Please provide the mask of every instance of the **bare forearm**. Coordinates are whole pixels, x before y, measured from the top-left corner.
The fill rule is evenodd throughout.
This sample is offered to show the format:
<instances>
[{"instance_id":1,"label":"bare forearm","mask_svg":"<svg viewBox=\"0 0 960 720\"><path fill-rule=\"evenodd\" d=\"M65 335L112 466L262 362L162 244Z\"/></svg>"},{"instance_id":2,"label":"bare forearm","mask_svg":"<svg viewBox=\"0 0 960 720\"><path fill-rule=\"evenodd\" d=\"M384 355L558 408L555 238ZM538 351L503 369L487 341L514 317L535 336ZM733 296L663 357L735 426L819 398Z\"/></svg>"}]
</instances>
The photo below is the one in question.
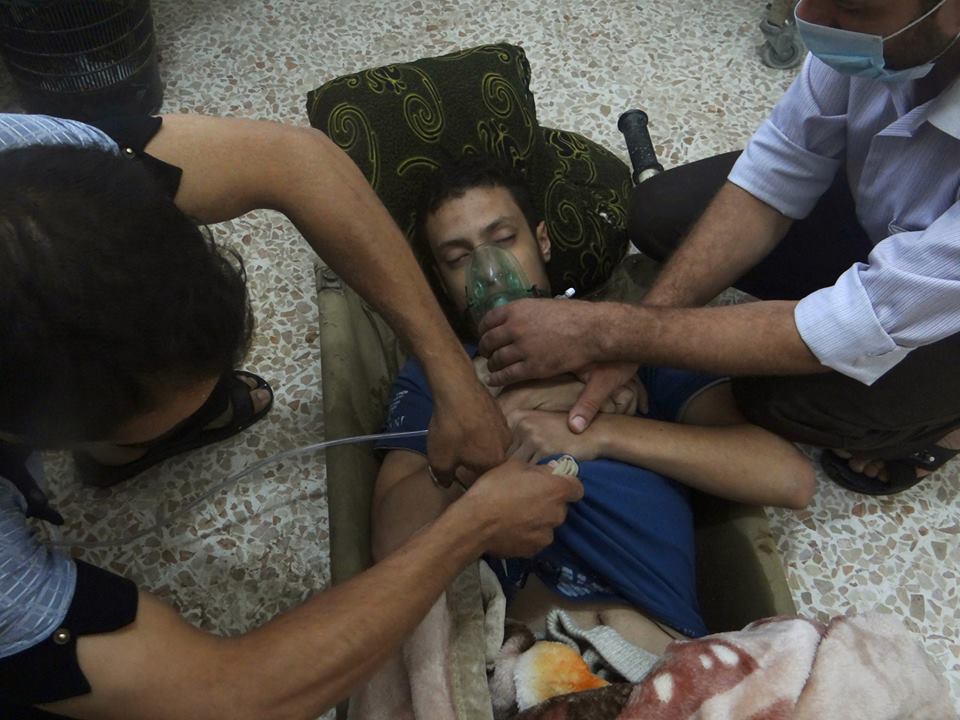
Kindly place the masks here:
<instances>
[{"instance_id":1,"label":"bare forearm","mask_svg":"<svg viewBox=\"0 0 960 720\"><path fill-rule=\"evenodd\" d=\"M791 221L773 208L732 183L727 182L685 239L663 268L654 284L644 299L644 304L658 306L687 307L703 305L727 287L769 253L789 229Z\"/></svg>"},{"instance_id":2,"label":"bare forearm","mask_svg":"<svg viewBox=\"0 0 960 720\"><path fill-rule=\"evenodd\" d=\"M234 638L218 638L190 626L173 609L143 592L134 622L119 630L81 637L77 645L78 659L92 689L89 693L52 704L49 708L56 713L88 720L194 718L198 720L312 720L370 676L424 616L446 586L465 565L485 551L503 557L533 555L552 541L554 528L565 520L567 504L583 497L583 487L575 478L552 474L549 469L508 461L479 477L464 496L403 547L360 576L312 599L258 629Z\"/></svg>"},{"instance_id":3,"label":"bare forearm","mask_svg":"<svg viewBox=\"0 0 960 720\"><path fill-rule=\"evenodd\" d=\"M240 706L249 709L248 717L313 718L345 697L376 670L408 635L463 566L482 552L483 530L453 507L397 551L360 576L312 598L308 602L247 635L227 641L231 645L226 665L239 680Z\"/></svg>"},{"instance_id":4,"label":"bare forearm","mask_svg":"<svg viewBox=\"0 0 960 720\"><path fill-rule=\"evenodd\" d=\"M284 170L289 185L278 200L282 205L279 209L291 219L306 239L333 269L384 317L410 352L420 360L435 392L469 380L469 361L441 311L404 236L354 163L324 135L316 131L300 130L298 150L290 154ZM324 167L325 173L317 173L317 167Z\"/></svg>"},{"instance_id":5,"label":"bare forearm","mask_svg":"<svg viewBox=\"0 0 960 720\"><path fill-rule=\"evenodd\" d=\"M808 503L814 482L812 465L793 445L758 427L746 424L723 426L702 426L663 422L634 417L607 415L598 418L588 432L596 433L600 455L654 471L709 494L748 504L803 507Z\"/></svg>"},{"instance_id":6,"label":"bare forearm","mask_svg":"<svg viewBox=\"0 0 960 720\"><path fill-rule=\"evenodd\" d=\"M431 383L452 385L469 380L467 359L439 308L402 233L352 160L320 131L269 122L184 115L165 116L162 128L146 147L149 153L184 170L175 202L190 216L208 224L226 220L258 208L276 209L286 215L320 256L377 310L424 365Z\"/></svg>"},{"instance_id":7,"label":"bare forearm","mask_svg":"<svg viewBox=\"0 0 960 720\"><path fill-rule=\"evenodd\" d=\"M765 301L732 306L700 308L654 308L612 304L597 305L596 337L589 338L597 348L595 361L623 361L690 369L727 375L779 375L806 374L826 371L804 342L796 327L793 314L796 303L792 301Z\"/></svg>"},{"instance_id":8,"label":"bare forearm","mask_svg":"<svg viewBox=\"0 0 960 720\"><path fill-rule=\"evenodd\" d=\"M493 400L476 378L470 360L443 314L407 242L356 166L321 133L300 130L302 147L286 168L283 177L295 179L288 192L282 193L283 211L332 267L386 319L408 351L420 361L435 399L435 411L429 426L428 455L436 472L447 481L460 465L476 473L486 470L504 460L508 437L506 422ZM323 187L317 193L315 169L324 158L327 163ZM460 412L469 406L471 415Z\"/></svg>"},{"instance_id":9,"label":"bare forearm","mask_svg":"<svg viewBox=\"0 0 960 720\"><path fill-rule=\"evenodd\" d=\"M49 705L53 713L90 720L133 718L140 720L169 720L189 717L198 720L311 720L345 697L377 668L421 619L456 573L482 550L491 526L469 510L451 509L390 557L347 583L314 596L300 606L249 633L228 639L201 632L182 620L176 611L148 594L142 592L135 623L119 631L81 637L77 654L93 692Z\"/></svg>"}]
</instances>

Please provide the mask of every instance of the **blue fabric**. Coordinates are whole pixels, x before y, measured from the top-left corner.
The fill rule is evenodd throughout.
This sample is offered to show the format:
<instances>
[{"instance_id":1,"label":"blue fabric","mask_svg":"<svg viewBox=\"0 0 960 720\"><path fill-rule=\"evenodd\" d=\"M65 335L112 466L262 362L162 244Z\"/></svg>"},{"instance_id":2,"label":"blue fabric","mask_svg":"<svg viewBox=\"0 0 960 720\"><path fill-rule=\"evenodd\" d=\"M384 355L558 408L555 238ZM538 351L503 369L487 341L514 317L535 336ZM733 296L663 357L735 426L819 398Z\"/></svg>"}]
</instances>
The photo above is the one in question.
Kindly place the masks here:
<instances>
[{"instance_id":1,"label":"blue fabric","mask_svg":"<svg viewBox=\"0 0 960 720\"><path fill-rule=\"evenodd\" d=\"M51 549L41 541L26 520L24 499L17 489L4 478L0 476L0 658L5 658L40 643L54 631L64 619L74 595L77 568L72 559L62 551ZM102 149L118 153L117 145L105 134L97 129L79 122L40 115L0 114L0 151L22 147L64 145Z\"/></svg>"},{"instance_id":2,"label":"blue fabric","mask_svg":"<svg viewBox=\"0 0 960 720\"><path fill-rule=\"evenodd\" d=\"M25 515L26 504L22 496L10 482L0 476L0 581L0 659L12 655L41 642L53 632L63 620L73 598L76 578L76 567L72 559L61 551L51 549L42 542L27 522Z\"/></svg>"},{"instance_id":3,"label":"blue fabric","mask_svg":"<svg viewBox=\"0 0 960 720\"><path fill-rule=\"evenodd\" d=\"M585 488L585 499L571 507L566 523L555 531L555 543L530 560L514 559L488 559L510 599L532 571L549 587L570 599L620 601L630 603L655 619L691 637L700 636L708 632L697 608L693 523L686 486L647 470L609 459L580 462L580 478ZM425 375L416 360L406 364L393 384L385 431L426 429L432 414L433 400ZM702 389L716 382L717 378L677 370L650 368L639 373L649 395L649 418L674 422L688 399ZM378 442L378 450L401 449L426 454L425 437ZM476 347L467 346L467 351L474 356Z\"/></svg>"},{"instance_id":4,"label":"blue fabric","mask_svg":"<svg viewBox=\"0 0 960 720\"><path fill-rule=\"evenodd\" d=\"M120 152L118 146L108 135L96 128L77 121L41 115L32 115L0 113L0 151L31 146L68 146L101 149L116 153Z\"/></svg>"}]
</instances>

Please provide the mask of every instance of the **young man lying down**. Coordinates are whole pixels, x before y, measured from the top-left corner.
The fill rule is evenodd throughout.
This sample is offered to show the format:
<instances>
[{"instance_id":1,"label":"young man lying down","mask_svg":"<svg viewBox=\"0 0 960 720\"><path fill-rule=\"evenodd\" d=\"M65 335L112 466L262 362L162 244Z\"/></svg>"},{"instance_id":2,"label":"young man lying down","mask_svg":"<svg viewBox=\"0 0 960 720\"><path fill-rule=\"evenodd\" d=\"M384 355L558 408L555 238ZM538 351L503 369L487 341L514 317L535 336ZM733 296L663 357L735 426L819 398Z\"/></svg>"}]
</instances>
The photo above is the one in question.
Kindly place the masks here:
<instances>
[{"instance_id":1,"label":"young man lying down","mask_svg":"<svg viewBox=\"0 0 960 720\"><path fill-rule=\"evenodd\" d=\"M546 462L566 453L577 459L585 498L573 507L551 546L530 559L487 559L504 586L510 616L523 621L529 608L550 605L592 612L594 623L614 624L625 637L656 653L677 636L695 637L707 633L696 599L693 522L688 496L691 488L741 502L802 508L811 500L815 473L806 458L791 444L745 421L737 412L726 380L674 369L642 368L635 388L626 387L584 434L569 432L566 415L583 386L573 375L509 388L497 395L513 434L512 455L529 462ZM551 293L545 267L552 247L546 226L535 214L525 187L507 172L483 159L469 159L436 171L424 189L418 211L416 241L471 357L477 353L472 332L483 306L482 287L474 282L468 294L467 269L473 255L509 253L539 294ZM374 553L382 557L442 510L461 490L455 485L446 491L432 483L422 438L380 444L386 453L377 480L374 499ZM388 431L420 430L429 424L433 402L421 367L412 360L402 369L393 387L386 426ZM474 358L482 378L485 361Z\"/></svg>"}]
</instances>

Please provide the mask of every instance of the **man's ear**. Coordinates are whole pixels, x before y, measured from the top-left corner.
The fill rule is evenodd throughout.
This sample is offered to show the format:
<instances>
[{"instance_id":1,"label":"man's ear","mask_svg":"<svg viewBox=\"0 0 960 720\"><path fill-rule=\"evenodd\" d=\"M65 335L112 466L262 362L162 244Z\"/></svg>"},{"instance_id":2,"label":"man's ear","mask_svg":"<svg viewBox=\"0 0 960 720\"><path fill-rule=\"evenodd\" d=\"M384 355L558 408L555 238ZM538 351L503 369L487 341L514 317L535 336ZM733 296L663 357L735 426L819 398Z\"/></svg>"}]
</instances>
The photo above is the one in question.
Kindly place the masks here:
<instances>
[{"instance_id":1,"label":"man's ear","mask_svg":"<svg viewBox=\"0 0 960 720\"><path fill-rule=\"evenodd\" d=\"M541 221L538 225L535 233L536 239L541 257L545 263L550 261L552 248L551 242L545 221Z\"/></svg>"}]
</instances>

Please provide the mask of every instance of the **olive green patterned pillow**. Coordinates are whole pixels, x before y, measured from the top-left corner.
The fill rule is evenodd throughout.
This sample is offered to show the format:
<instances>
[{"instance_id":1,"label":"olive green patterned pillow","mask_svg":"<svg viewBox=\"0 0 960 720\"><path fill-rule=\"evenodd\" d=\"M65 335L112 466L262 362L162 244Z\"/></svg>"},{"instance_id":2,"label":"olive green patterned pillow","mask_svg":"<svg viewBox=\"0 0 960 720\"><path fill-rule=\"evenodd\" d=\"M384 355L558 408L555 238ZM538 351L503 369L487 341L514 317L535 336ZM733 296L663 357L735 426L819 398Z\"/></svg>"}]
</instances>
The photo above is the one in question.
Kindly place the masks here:
<instances>
[{"instance_id":1,"label":"olive green patterned pillow","mask_svg":"<svg viewBox=\"0 0 960 720\"><path fill-rule=\"evenodd\" d=\"M548 270L552 287L556 293L572 287L581 295L591 292L608 280L617 264L622 260L629 244L626 229L628 197L632 186L629 169L620 159L601 146L578 134L542 127L543 141L536 164L537 174L529 180L535 196L543 199L542 208L553 247L553 254Z\"/></svg>"},{"instance_id":2,"label":"olive green patterned pillow","mask_svg":"<svg viewBox=\"0 0 960 720\"><path fill-rule=\"evenodd\" d=\"M326 133L356 162L398 224L408 235L412 229L415 201L425 177L438 166L467 154L488 154L523 174L531 185L534 202L543 213L556 246L549 271L556 290L574 286L581 295L603 282L626 251L625 206L630 177L626 167L613 155L578 135L539 128L530 82L530 68L522 48L501 44L478 47L434 58L384 66L335 79L308 93L307 106L310 124Z\"/></svg>"}]
</instances>

